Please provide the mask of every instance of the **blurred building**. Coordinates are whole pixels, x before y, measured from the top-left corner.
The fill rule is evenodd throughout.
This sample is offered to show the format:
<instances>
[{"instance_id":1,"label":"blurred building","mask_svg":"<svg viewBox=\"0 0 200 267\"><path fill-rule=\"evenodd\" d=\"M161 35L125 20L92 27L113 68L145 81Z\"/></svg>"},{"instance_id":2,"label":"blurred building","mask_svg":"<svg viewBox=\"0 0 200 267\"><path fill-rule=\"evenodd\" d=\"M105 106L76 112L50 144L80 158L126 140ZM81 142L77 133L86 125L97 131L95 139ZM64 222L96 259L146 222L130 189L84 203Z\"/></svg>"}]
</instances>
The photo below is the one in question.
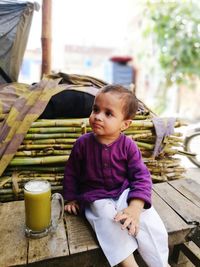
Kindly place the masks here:
<instances>
[{"instance_id":1,"label":"blurred building","mask_svg":"<svg viewBox=\"0 0 200 267\"><path fill-rule=\"evenodd\" d=\"M57 60L52 68L52 72L61 72L93 76L94 77L101 79L109 83L118 83L128 87L133 81L133 66L118 62L114 62L110 59L116 52L116 48L106 47L99 47L95 46L91 47L87 46L69 45L64 45L64 53L62 53L62 57ZM19 80L28 83L36 82L40 80L41 66L41 49L36 49L34 50L27 50L24 58ZM56 54L53 56L56 57Z\"/></svg>"}]
</instances>

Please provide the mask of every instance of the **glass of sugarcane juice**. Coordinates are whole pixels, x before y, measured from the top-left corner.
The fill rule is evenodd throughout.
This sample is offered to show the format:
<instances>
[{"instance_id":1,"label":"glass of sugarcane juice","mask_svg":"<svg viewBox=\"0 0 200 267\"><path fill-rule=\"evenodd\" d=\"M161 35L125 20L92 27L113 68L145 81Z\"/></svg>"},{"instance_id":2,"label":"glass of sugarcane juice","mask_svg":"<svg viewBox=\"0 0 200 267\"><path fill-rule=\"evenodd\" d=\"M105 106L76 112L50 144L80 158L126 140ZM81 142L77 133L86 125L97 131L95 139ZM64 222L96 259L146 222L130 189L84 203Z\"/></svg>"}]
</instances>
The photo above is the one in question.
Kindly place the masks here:
<instances>
[{"instance_id":1,"label":"glass of sugarcane juice","mask_svg":"<svg viewBox=\"0 0 200 267\"><path fill-rule=\"evenodd\" d=\"M57 226L59 221L62 219L64 210L64 202L62 196L58 193L54 193L51 197L51 187L49 182L40 180L41 181L35 180L31 180L24 185L24 191L25 213L25 232L26 236L30 237L37 238L45 236L50 232L54 231ZM52 200L56 198L59 199L60 206L60 215L56 223L54 218L53 220L51 214L52 206Z\"/></svg>"}]
</instances>

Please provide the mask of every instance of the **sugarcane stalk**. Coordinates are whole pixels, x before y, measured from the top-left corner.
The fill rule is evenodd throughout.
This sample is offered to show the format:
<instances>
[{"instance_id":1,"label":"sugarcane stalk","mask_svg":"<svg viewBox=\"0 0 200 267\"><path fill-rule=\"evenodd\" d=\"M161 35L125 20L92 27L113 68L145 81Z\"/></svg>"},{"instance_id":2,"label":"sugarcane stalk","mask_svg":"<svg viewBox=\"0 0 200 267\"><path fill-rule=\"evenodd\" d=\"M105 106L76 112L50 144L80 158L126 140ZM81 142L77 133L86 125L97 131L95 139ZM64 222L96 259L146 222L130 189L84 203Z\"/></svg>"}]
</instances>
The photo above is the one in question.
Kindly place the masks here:
<instances>
[{"instance_id":1,"label":"sugarcane stalk","mask_svg":"<svg viewBox=\"0 0 200 267\"><path fill-rule=\"evenodd\" d=\"M179 151L177 153L181 155L189 157L188 156L194 157L195 155L196 157L196 153L192 153L192 152L177 150Z\"/></svg>"},{"instance_id":2,"label":"sugarcane stalk","mask_svg":"<svg viewBox=\"0 0 200 267\"><path fill-rule=\"evenodd\" d=\"M52 120L45 119L41 119L36 121L32 123L31 127L52 127L56 126L61 127L68 127L66 126L73 127L80 127L84 124L89 125L88 119L87 118L85 119L50 119Z\"/></svg>"},{"instance_id":3,"label":"sugarcane stalk","mask_svg":"<svg viewBox=\"0 0 200 267\"><path fill-rule=\"evenodd\" d=\"M177 142L178 141L174 142L169 140L165 143L171 146L171 147L175 146L173 147L182 147L182 144Z\"/></svg>"},{"instance_id":4,"label":"sugarcane stalk","mask_svg":"<svg viewBox=\"0 0 200 267\"><path fill-rule=\"evenodd\" d=\"M154 128L154 124L153 124L152 120L144 120L146 121L140 120L142 121L138 120L132 120L130 127L130 128L133 127L139 127L150 128ZM185 123L179 120L176 120L174 126L175 127L180 127L185 125Z\"/></svg>"},{"instance_id":5,"label":"sugarcane stalk","mask_svg":"<svg viewBox=\"0 0 200 267\"><path fill-rule=\"evenodd\" d=\"M169 180L169 178L172 178L176 176L177 177L178 176L177 173L173 172L174 173L167 173L165 174Z\"/></svg>"},{"instance_id":6,"label":"sugarcane stalk","mask_svg":"<svg viewBox=\"0 0 200 267\"><path fill-rule=\"evenodd\" d=\"M64 163L68 160L68 156L67 155L65 156L56 156L38 157L33 158L25 157L14 157L11 161L9 165L12 166L27 165L31 165L42 164L40 165L47 164Z\"/></svg>"},{"instance_id":7,"label":"sugarcane stalk","mask_svg":"<svg viewBox=\"0 0 200 267\"><path fill-rule=\"evenodd\" d=\"M147 151L141 148L140 148L143 159L148 158L150 158L152 155L152 151Z\"/></svg>"},{"instance_id":8,"label":"sugarcane stalk","mask_svg":"<svg viewBox=\"0 0 200 267\"><path fill-rule=\"evenodd\" d=\"M52 154L53 155L70 155L71 154L71 150L54 150Z\"/></svg>"},{"instance_id":9,"label":"sugarcane stalk","mask_svg":"<svg viewBox=\"0 0 200 267\"><path fill-rule=\"evenodd\" d=\"M179 164L181 160L178 158L172 157L174 158L170 157L166 157L168 158L161 158L153 159L151 158L147 159L143 159L146 160L150 163L148 164L155 164L159 163L160 165L160 163L164 164L168 164L175 163Z\"/></svg>"},{"instance_id":10,"label":"sugarcane stalk","mask_svg":"<svg viewBox=\"0 0 200 267\"><path fill-rule=\"evenodd\" d=\"M63 173L65 167L63 166L55 166L53 167L48 165L46 166L40 166L42 165L34 166L22 166L18 165L20 166L8 166L8 167L4 173L5 174L10 174L14 171L25 171L29 170L30 171L51 172L61 172Z\"/></svg>"},{"instance_id":11,"label":"sugarcane stalk","mask_svg":"<svg viewBox=\"0 0 200 267\"><path fill-rule=\"evenodd\" d=\"M13 192L13 190L9 188L10 189L0 189L0 194L1 196L4 195L12 194ZM18 193L22 193L23 191L24 190L19 188Z\"/></svg>"},{"instance_id":12,"label":"sugarcane stalk","mask_svg":"<svg viewBox=\"0 0 200 267\"><path fill-rule=\"evenodd\" d=\"M53 148L46 151L42 150L33 150L19 151L15 153L15 156L19 157L22 156L22 157L27 156L33 157L36 156L40 156L57 155L70 155L71 151L72 150L54 150Z\"/></svg>"},{"instance_id":13,"label":"sugarcane stalk","mask_svg":"<svg viewBox=\"0 0 200 267\"><path fill-rule=\"evenodd\" d=\"M183 175L176 175L172 177L168 177L169 182L170 181L173 180L182 179L186 177Z\"/></svg>"},{"instance_id":14,"label":"sugarcane stalk","mask_svg":"<svg viewBox=\"0 0 200 267\"><path fill-rule=\"evenodd\" d=\"M184 135L180 132L174 132L173 135L170 136L182 137Z\"/></svg>"},{"instance_id":15,"label":"sugarcane stalk","mask_svg":"<svg viewBox=\"0 0 200 267\"><path fill-rule=\"evenodd\" d=\"M152 135L152 130L142 129L143 130L137 129L129 129L128 127L128 130L126 130L125 129L124 134L128 135L137 134L142 134L147 133L145 134L151 133Z\"/></svg>"},{"instance_id":16,"label":"sugarcane stalk","mask_svg":"<svg viewBox=\"0 0 200 267\"><path fill-rule=\"evenodd\" d=\"M142 133L140 134L131 134L133 135L126 134L127 136L134 140L142 139L146 138L144 139L149 139L147 138L152 137L152 133Z\"/></svg>"},{"instance_id":17,"label":"sugarcane stalk","mask_svg":"<svg viewBox=\"0 0 200 267\"><path fill-rule=\"evenodd\" d=\"M55 139L41 139L27 140L23 140L22 145L35 144L52 144L50 145L57 144L66 144L70 142L68 142L69 138L57 138ZM75 140L76 141L75 137L73 140ZM71 140L70 144L72 142Z\"/></svg>"},{"instance_id":18,"label":"sugarcane stalk","mask_svg":"<svg viewBox=\"0 0 200 267\"><path fill-rule=\"evenodd\" d=\"M169 137L164 137L166 138L162 141L164 145L165 144L170 144L172 146L182 146L183 142L183 141L184 140L180 139L174 137L168 136ZM145 136L141 135L138 135L140 140L144 142L153 142L151 143L155 144L156 138L157 137L149 134L145 135L147 136L143 135ZM133 137L134 138L135 138L134 134Z\"/></svg>"},{"instance_id":19,"label":"sugarcane stalk","mask_svg":"<svg viewBox=\"0 0 200 267\"><path fill-rule=\"evenodd\" d=\"M39 178L32 178L25 180L25 179L22 181L18 182L18 184L19 188L23 188L25 183L32 180L37 181L35 180L41 181L41 180L50 182L52 188L52 186L60 186L62 185L62 181L58 181L45 179ZM10 182L6 184L1 188L0 189L7 189L12 188L12 182Z\"/></svg>"},{"instance_id":20,"label":"sugarcane stalk","mask_svg":"<svg viewBox=\"0 0 200 267\"><path fill-rule=\"evenodd\" d=\"M136 114L136 117L135 115L134 120L140 120L151 119L151 115L142 115Z\"/></svg>"},{"instance_id":21,"label":"sugarcane stalk","mask_svg":"<svg viewBox=\"0 0 200 267\"><path fill-rule=\"evenodd\" d=\"M153 137L149 137L147 138L143 139L145 138L140 138L138 141L145 143L149 143L153 145L155 145L155 138Z\"/></svg>"},{"instance_id":22,"label":"sugarcane stalk","mask_svg":"<svg viewBox=\"0 0 200 267\"><path fill-rule=\"evenodd\" d=\"M150 150L153 150L154 146L154 144L149 144L142 142L136 141L136 142L138 146L138 147L143 148Z\"/></svg>"},{"instance_id":23,"label":"sugarcane stalk","mask_svg":"<svg viewBox=\"0 0 200 267\"><path fill-rule=\"evenodd\" d=\"M67 142L66 139L69 140L73 139L73 140L77 141L75 140L80 136L82 135L80 134L71 134L71 136L68 136L68 134L65 138L60 138L60 135L59 133L58 135L53 137L54 136L50 136L53 138L46 138L48 137L43 135L40 137L42 137L41 139L37 138L31 139L24 139L23 142L24 146L26 144L60 144L64 143L63 144ZM62 137L62 134L61 136Z\"/></svg>"},{"instance_id":24,"label":"sugarcane stalk","mask_svg":"<svg viewBox=\"0 0 200 267\"><path fill-rule=\"evenodd\" d=\"M17 197L12 194L1 195L0 198L0 202L6 202L14 200L22 200L23 198L23 194L21 193L22 194L18 194Z\"/></svg>"},{"instance_id":25,"label":"sugarcane stalk","mask_svg":"<svg viewBox=\"0 0 200 267\"><path fill-rule=\"evenodd\" d=\"M30 127L28 131L28 134L34 134L32 133L42 134L59 133L68 133L69 136L75 135L71 133L77 132L81 132L81 127L42 127L38 128L38 127L36 128Z\"/></svg>"},{"instance_id":26,"label":"sugarcane stalk","mask_svg":"<svg viewBox=\"0 0 200 267\"><path fill-rule=\"evenodd\" d=\"M43 156L52 155L54 151L54 149L52 148L47 148L49 149L41 150L29 150L17 151L15 154L15 156L29 156L31 157L34 156L32 157L37 156Z\"/></svg>"},{"instance_id":27,"label":"sugarcane stalk","mask_svg":"<svg viewBox=\"0 0 200 267\"><path fill-rule=\"evenodd\" d=\"M153 124L151 120L144 120L146 121L142 120L136 120L138 121L132 120L131 124L130 125L129 129L136 127L141 128L153 128Z\"/></svg>"},{"instance_id":28,"label":"sugarcane stalk","mask_svg":"<svg viewBox=\"0 0 200 267\"><path fill-rule=\"evenodd\" d=\"M171 141L171 140L178 143L183 143L184 139L173 135L169 135L168 138L169 141Z\"/></svg>"},{"instance_id":29,"label":"sugarcane stalk","mask_svg":"<svg viewBox=\"0 0 200 267\"><path fill-rule=\"evenodd\" d=\"M167 164L157 162L157 165L156 163L154 164L147 162L145 162L149 169L150 168L154 167L165 168L172 168L180 166L178 165L180 164L175 163Z\"/></svg>"},{"instance_id":30,"label":"sugarcane stalk","mask_svg":"<svg viewBox=\"0 0 200 267\"><path fill-rule=\"evenodd\" d=\"M27 140L42 139L48 139L63 138L68 138L68 140L73 139L75 138L69 138L68 134L66 133L52 133L46 134L48 133L44 134L34 134L30 133L32 134L26 134L25 138L23 139ZM80 132L80 129L77 128L76 132ZM69 132L72 133L72 131Z\"/></svg>"},{"instance_id":31,"label":"sugarcane stalk","mask_svg":"<svg viewBox=\"0 0 200 267\"><path fill-rule=\"evenodd\" d=\"M185 172L185 169L180 167L181 168L172 168L174 169L170 168L165 168L159 167L161 168L156 167L152 167L148 166L149 171L153 172L154 173L162 173L164 172L165 174L170 173L174 173L172 172L177 173L181 173Z\"/></svg>"},{"instance_id":32,"label":"sugarcane stalk","mask_svg":"<svg viewBox=\"0 0 200 267\"><path fill-rule=\"evenodd\" d=\"M56 174L40 173L36 173L28 172L30 173L25 173L19 174L19 176L17 178L17 182L21 182L28 181L30 179L38 178L43 180L54 181L62 181L64 176L64 174ZM5 184L13 182L12 181L12 177L10 176L2 176L0 180L0 187L3 187Z\"/></svg>"},{"instance_id":33,"label":"sugarcane stalk","mask_svg":"<svg viewBox=\"0 0 200 267\"><path fill-rule=\"evenodd\" d=\"M20 182L20 179L28 179L28 177L32 177L30 178L34 177L32 178L36 177L40 178L40 177L44 178L58 180L56 179L61 179L63 178L63 174L60 174L56 173L58 174L46 173L41 173L29 171L25 171L27 172L21 172L17 173L17 178Z\"/></svg>"},{"instance_id":34,"label":"sugarcane stalk","mask_svg":"<svg viewBox=\"0 0 200 267\"><path fill-rule=\"evenodd\" d=\"M45 149L54 147L52 148L56 149L71 149L73 146L73 144L52 144L54 145L48 144L29 144L23 145L24 144L20 145L18 150L25 150L34 149L32 150L37 149Z\"/></svg>"},{"instance_id":35,"label":"sugarcane stalk","mask_svg":"<svg viewBox=\"0 0 200 267\"><path fill-rule=\"evenodd\" d=\"M168 181L166 180L168 180L166 176L164 175L159 175L151 174L151 177L154 182Z\"/></svg>"}]
</instances>

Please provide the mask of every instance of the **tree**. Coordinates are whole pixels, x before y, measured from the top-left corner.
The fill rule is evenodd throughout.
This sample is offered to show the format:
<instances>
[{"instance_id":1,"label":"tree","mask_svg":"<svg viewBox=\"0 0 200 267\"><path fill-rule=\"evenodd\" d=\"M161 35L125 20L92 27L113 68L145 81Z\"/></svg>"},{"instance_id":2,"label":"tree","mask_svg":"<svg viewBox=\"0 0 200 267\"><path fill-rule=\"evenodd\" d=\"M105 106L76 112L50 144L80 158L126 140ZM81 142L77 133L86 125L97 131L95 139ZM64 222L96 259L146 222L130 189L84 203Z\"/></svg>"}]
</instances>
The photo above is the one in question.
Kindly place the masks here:
<instances>
[{"instance_id":1,"label":"tree","mask_svg":"<svg viewBox=\"0 0 200 267\"><path fill-rule=\"evenodd\" d=\"M156 57L161 68L162 72L162 76L161 83L163 87L168 88L174 85L178 87L184 84L190 87L195 87L198 81L199 84L200 72L200 2L197 0L191 0L171 1L162 0L158 1L146 1L145 5L146 15L146 19L145 24L147 25L145 31L145 36L151 36L156 47Z\"/></svg>"}]
</instances>

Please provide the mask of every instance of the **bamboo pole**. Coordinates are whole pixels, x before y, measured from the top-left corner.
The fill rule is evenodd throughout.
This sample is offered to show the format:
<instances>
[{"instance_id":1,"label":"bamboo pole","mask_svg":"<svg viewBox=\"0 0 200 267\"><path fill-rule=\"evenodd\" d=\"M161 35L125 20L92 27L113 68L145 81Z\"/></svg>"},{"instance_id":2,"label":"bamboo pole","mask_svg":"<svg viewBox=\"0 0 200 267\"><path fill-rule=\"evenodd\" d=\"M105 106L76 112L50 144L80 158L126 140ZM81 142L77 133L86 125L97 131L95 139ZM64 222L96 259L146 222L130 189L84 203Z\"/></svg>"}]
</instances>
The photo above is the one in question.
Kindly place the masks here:
<instances>
[{"instance_id":1,"label":"bamboo pole","mask_svg":"<svg viewBox=\"0 0 200 267\"><path fill-rule=\"evenodd\" d=\"M41 77L45 74L50 74L51 70L51 50L52 36L51 31L52 25L52 1L50 0L43 0L42 7L42 34L41 38L42 48L42 62Z\"/></svg>"}]
</instances>

